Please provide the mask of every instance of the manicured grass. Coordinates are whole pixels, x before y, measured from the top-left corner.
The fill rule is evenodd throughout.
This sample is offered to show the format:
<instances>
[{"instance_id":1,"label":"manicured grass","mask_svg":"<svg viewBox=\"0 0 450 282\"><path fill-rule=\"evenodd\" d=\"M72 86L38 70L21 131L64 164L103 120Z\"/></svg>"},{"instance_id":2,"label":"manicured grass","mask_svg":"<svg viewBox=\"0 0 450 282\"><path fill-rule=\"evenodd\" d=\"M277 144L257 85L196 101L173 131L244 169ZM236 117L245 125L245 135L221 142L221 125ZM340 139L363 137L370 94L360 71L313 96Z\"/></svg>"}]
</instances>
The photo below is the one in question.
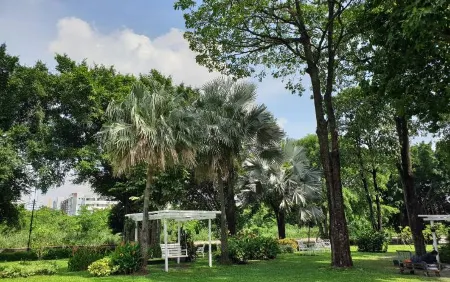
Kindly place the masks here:
<instances>
[{"instance_id":1,"label":"manicured grass","mask_svg":"<svg viewBox=\"0 0 450 282\"><path fill-rule=\"evenodd\" d=\"M392 260L395 250L404 249L409 249L409 246L390 246L389 252L377 254L352 252L355 266L351 269L338 270L330 267L330 253L324 253L314 256L307 256L296 253L280 255L277 259L269 261L255 261L245 265L239 265L223 266L215 264L212 269L208 267L206 258L200 259L194 263L184 263L177 265L171 262L168 273L163 272L163 265L149 265L150 274L146 276L113 276L101 278L91 278L87 272L67 272L67 261L60 260L61 269L57 275L51 276L40 276L12 279L6 279L2 281L17 281L25 279L30 282L37 281L61 282L70 281L76 282L95 281L131 281L135 282L164 281L244 281L248 282L277 281L283 282L294 281L341 281L349 282L372 281L387 282L402 281L439 281L450 282L450 278L425 277L420 274L413 275L407 274L403 275L399 274L398 269L393 267Z\"/></svg>"}]
</instances>

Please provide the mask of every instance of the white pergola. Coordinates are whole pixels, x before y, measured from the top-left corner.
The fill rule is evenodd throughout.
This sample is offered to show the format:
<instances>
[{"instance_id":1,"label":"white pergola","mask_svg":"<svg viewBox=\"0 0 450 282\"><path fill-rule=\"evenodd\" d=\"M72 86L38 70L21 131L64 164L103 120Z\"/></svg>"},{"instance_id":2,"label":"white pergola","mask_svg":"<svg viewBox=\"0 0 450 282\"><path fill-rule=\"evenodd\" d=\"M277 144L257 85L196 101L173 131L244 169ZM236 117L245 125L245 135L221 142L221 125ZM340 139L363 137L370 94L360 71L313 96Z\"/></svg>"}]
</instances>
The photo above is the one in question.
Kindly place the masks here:
<instances>
[{"instance_id":1,"label":"white pergola","mask_svg":"<svg viewBox=\"0 0 450 282\"><path fill-rule=\"evenodd\" d=\"M433 228L434 226L434 222L437 221L450 221L450 215L419 215L419 217L423 218L424 221L429 221L432 228L432 230L433 246L434 250L438 251L438 244L436 234ZM440 262L439 255L437 255L437 261Z\"/></svg>"},{"instance_id":2,"label":"white pergola","mask_svg":"<svg viewBox=\"0 0 450 282\"><path fill-rule=\"evenodd\" d=\"M164 230L165 258L165 271L168 272L168 262L167 233L167 220L171 219L178 222L178 244L180 244L181 235L180 237L181 222L192 220L208 220L208 238L209 246L208 250L209 262L209 267L212 267L211 237L211 220L217 218L215 217L222 212L216 211L210 211L188 210L163 210L161 211L153 211L148 213L149 220L163 220ZM135 213L124 215L134 221L135 221L135 241L139 240L138 239L138 222L143 221L143 213ZM178 264L181 258L177 258Z\"/></svg>"}]
</instances>

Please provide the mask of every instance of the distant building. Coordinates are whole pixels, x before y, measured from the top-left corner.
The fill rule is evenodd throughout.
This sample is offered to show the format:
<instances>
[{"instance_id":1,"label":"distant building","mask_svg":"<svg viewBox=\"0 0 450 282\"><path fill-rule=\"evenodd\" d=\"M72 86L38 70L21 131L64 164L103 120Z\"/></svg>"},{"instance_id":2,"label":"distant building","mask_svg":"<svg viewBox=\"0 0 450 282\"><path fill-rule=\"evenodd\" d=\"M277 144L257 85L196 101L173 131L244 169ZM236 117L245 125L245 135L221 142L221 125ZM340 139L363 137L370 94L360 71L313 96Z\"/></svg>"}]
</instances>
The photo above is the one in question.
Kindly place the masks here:
<instances>
[{"instance_id":1,"label":"distant building","mask_svg":"<svg viewBox=\"0 0 450 282\"><path fill-rule=\"evenodd\" d=\"M61 201L60 205L60 209L69 215L78 215L83 205L89 210L104 209L110 207L118 203L118 201L114 201L110 198L104 196L100 196L95 194L83 195L76 193L72 193L69 197Z\"/></svg>"},{"instance_id":2,"label":"distant building","mask_svg":"<svg viewBox=\"0 0 450 282\"><path fill-rule=\"evenodd\" d=\"M61 205L64 200L65 200L64 197L58 197L54 199L52 203L52 207L50 208L57 210L61 209Z\"/></svg>"}]
</instances>

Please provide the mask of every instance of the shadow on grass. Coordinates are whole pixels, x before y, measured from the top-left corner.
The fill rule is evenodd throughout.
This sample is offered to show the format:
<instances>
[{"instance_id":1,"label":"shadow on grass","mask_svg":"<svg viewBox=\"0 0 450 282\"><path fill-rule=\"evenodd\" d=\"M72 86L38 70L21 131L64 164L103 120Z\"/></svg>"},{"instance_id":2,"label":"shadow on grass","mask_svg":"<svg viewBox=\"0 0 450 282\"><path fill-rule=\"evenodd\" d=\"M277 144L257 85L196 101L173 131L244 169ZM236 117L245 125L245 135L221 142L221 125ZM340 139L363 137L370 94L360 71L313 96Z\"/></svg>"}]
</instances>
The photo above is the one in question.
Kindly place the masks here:
<instances>
[{"instance_id":1,"label":"shadow on grass","mask_svg":"<svg viewBox=\"0 0 450 282\"><path fill-rule=\"evenodd\" d=\"M146 282L159 281L240 281L253 282L273 281L278 282L301 281L335 281L350 282L373 281L385 282L404 281L441 281L450 282L449 278L424 277L420 274L412 275L407 274L401 275L398 270L392 264L393 253L375 254L369 254L353 252L354 267L347 269L336 269L330 266L330 253L323 253L313 256L309 256L297 254L282 254L277 259L266 261L251 261L245 265L220 265L214 262L213 267L209 269L207 257L190 263L182 263L178 265L172 260L169 265L169 273L164 272L164 264L149 265L149 275L131 275L125 276L117 275L100 278L93 278L86 272L69 272L63 267L56 277L42 276L27 278L27 281L72 281L76 282L93 281L103 281L107 282L120 281Z\"/></svg>"}]
</instances>

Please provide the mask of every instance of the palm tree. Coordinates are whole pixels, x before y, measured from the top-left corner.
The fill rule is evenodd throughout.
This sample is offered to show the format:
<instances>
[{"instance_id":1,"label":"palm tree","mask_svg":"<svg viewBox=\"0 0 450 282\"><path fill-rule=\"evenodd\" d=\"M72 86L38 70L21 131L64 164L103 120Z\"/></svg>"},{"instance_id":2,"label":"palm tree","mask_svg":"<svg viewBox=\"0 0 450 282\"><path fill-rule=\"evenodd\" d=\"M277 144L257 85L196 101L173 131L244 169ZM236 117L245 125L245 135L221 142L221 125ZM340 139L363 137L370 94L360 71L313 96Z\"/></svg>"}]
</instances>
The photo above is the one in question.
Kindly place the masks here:
<instances>
[{"instance_id":1,"label":"palm tree","mask_svg":"<svg viewBox=\"0 0 450 282\"><path fill-rule=\"evenodd\" d=\"M195 162L195 151L192 143L193 123L195 121L188 108L183 104L183 100L179 94L174 93L172 88L163 86L154 80L147 82L145 86L141 83L134 84L130 94L121 102L110 102L106 112L107 121L100 133L103 146L109 157L116 175L123 175L132 167L144 163L147 167L144 195L143 217L140 243L143 260L142 272L147 272L149 227L148 216L151 189L154 175L158 171L163 171L168 166L180 163L192 166Z\"/></svg>"},{"instance_id":2,"label":"palm tree","mask_svg":"<svg viewBox=\"0 0 450 282\"><path fill-rule=\"evenodd\" d=\"M255 105L256 89L254 84L243 82L236 82L230 79L218 78L204 85L202 94L197 102L198 108L204 128L199 151L198 169L205 175L214 182L218 192L221 211L221 260L224 264L229 262L227 240L227 224L224 183L232 180L230 176L235 168L236 160L244 149L247 142L251 140L263 146L269 146L283 137L283 133L272 116L264 105ZM229 185L230 189L234 188Z\"/></svg>"},{"instance_id":3,"label":"palm tree","mask_svg":"<svg viewBox=\"0 0 450 282\"><path fill-rule=\"evenodd\" d=\"M321 216L321 209L313 203L320 197L321 188L320 175L319 171L308 168L308 161L302 147L298 146L294 140L288 139L281 143L282 157L282 161L269 161L261 157L261 153L251 155L243 164L244 168L247 172L241 179L243 186L240 197L242 203L246 204L253 200L261 200L270 206L274 212L276 217L278 230L278 235L280 239L285 238L285 222L286 212L295 207L295 210L299 212L299 221L311 221Z\"/></svg>"}]
</instances>

